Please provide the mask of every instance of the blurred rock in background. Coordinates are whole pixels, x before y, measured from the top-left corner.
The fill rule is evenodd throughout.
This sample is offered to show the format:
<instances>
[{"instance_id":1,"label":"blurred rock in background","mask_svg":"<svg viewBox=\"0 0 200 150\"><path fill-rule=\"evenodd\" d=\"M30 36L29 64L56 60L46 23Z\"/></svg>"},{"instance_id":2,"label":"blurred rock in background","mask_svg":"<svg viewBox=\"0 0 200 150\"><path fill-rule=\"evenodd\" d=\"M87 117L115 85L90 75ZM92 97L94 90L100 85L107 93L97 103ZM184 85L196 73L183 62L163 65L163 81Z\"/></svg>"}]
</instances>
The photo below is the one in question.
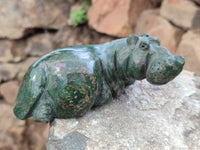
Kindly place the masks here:
<instances>
[{"instance_id":1,"label":"blurred rock in background","mask_svg":"<svg viewBox=\"0 0 200 150\"><path fill-rule=\"evenodd\" d=\"M1 28L0 33L0 37L4 37L12 39L18 39L29 33L30 30L34 28L39 28L58 29L67 24L67 20L69 16L69 13L70 7L73 2L73 0L50 0L52 1L46 0L13 0L11 1L3 0L0 3L1 8L0 13L0 23L1 21L0 28Z\"/></svg>"},{"instance_id":2,"label":"blurred rock in background","mask_svg":"<svg viewBox=\"0 0 200 150\"><path fill-rule=\"evenodd\" d=\"M199 76L200 74L200 30L197 31L193 30L189 30L184 34L180 43L177 50L177 53L184 56L185 58L186 63L185 65L185 69L190 70L196 72Z\"/></svg>"},{"instance_id":3,"label":"blurred rock in background","mask_svg":"<svg viewBox=\"0 0 200 150\"><path fill-rule=\"evenodd\" d=\"M45 54L55 49L72 45L103 43L120 37L124 37L134 33L141 35L142 33L146 32L161 39L161 45L168 48L174 54L180 54L184 56L186 60L185 69L195 72L200 76L200 0L125 0L121 1L117 0L93 0L88 11L88 23L82 24L76 27L69 26L71 12L78 5L76 4L85 6L84 2L89 2L89 0L16 0L9 1L7 0L1 0L0 5L0 93L0 150L27 150L45 150L45 143L48 131L48 124L36 123L30 119L23 121L16 119L12 112L15 98L22 79L28 67L40 57Z\"/></svg>"},{"instance_id":4,"label":"blurred rock in background","mask_svg":"<svg viewBox=\"0 0 200 150\"><path fill-rule=\"evenodd\" d=\"M181 27L179 28L188 29L192 28L195 29L199 29L200 27L200 7L190 0L167 0L163 1L161 9L161 16L165 17L167 19L177 26Z\"/></svg>"},{"instance_id":5,"label":"blurred rock in background","mask_svg":"<svg viewBox=\"0 0 200 150\"><path fill-rule=\"evenodd\" d=\"M151 1L141 0L125 0L121 1L117 0L95 0L88 12L89 21L89 25L97 31L99 32L108 34L114 36L121 37L125 37L132 33L138 17L141 12L146 9L154 7L151 3Z\"/></svg>"}]
</instances>

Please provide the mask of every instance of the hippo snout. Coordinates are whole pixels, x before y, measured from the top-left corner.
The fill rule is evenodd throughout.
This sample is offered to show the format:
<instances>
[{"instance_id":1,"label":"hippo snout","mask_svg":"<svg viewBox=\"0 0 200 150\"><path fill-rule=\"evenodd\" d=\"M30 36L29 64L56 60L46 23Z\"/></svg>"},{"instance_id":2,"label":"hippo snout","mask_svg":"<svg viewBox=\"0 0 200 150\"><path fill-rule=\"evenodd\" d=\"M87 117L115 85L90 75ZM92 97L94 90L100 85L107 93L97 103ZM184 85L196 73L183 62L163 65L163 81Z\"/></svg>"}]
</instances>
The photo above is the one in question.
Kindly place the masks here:
<instances>
[{"instance_id":1,"label":"hippo snout","mask_svg":"<svg viewBox=\"0 0 200 150\"><path fill-rule=\"evenodd\" d=\"M160 85L164 84L170 81L176 77L182 70L183 66L185 63L185 61L183 57L179 55L175 56L171 55L173 56L161 57L156 59L150 64L149 65L147 69L146 74L147 81L153 84Z\"/></svg>"},{"instance_id":2,"label":"hippo snout","mask_svg":"<svg viewBox=\"0 0 200 150\"><path fill-rule=\"evenodd\" d=\"M180 55L176 55L178 56L175 56L175 60L178 65L182 65L182 68L185 63L184 57Z\"/></svg>"}]
</instances>

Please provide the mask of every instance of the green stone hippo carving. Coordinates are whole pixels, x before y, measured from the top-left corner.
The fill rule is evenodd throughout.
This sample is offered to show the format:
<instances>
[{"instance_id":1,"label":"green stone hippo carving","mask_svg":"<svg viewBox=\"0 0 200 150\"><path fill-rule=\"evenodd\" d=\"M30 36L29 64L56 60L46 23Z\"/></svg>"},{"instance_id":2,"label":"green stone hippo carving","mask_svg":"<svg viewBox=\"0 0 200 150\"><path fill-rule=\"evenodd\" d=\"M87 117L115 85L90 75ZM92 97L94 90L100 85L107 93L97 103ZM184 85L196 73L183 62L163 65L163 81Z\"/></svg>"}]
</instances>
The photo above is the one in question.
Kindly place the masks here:
<instances>
[{"instance_id":1,"label":"green stone hippo carving","mask_svg":"<svg viewBox=\"0 0 200 150\"><path fill-rule=\"evenodd\" d=\"M165 48L160 46L160 40L155 37L151 37L147 34L143 34L140 38L136 35L132 34L127 38L118 39L104 44L79 46L72 46L56 50L47 54L30 66L24 77L15 103L14 112L19 119L24 119L33 116L34 121L43 122L48 122L55 118L65 118L78 117L84 115L91 107L105 104L115 96L117 96L123 93L125 86L132 84L136 80L141 80L146 78L149 83L160 85L165 84L176 77L181 71L185 62L183 56L174 56Z\"/></svg>"}]
</instances>

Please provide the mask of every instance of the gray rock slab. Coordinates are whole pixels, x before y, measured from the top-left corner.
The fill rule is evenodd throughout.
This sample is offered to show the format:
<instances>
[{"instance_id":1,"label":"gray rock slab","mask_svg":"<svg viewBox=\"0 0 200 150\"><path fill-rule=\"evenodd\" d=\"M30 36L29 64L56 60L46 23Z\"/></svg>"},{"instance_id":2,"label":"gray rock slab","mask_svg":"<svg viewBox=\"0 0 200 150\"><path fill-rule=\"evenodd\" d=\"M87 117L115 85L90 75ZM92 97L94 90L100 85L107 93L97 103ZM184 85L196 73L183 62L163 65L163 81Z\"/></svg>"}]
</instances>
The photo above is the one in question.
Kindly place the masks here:
<instances>
[{"instance_id":1,"label":"gray rock slab","mask_svg":"<svg viewBox=\"0 0 200 150\"><path fill-rule=\"evenodd\" d=\"M184 70L177 78L165 85L161 86L155 86L150 84L145 80L136 82L126 89L126 93L115 99L103 106L95 108L88 112L87 114L80 118L68 119L55 119L55 121L51 123L47 145L48 150L151 150L167 150L171 149L176 150L195 150L200 149L200 88L200 79L192 73Z\"/></svg>"}]
</instances>

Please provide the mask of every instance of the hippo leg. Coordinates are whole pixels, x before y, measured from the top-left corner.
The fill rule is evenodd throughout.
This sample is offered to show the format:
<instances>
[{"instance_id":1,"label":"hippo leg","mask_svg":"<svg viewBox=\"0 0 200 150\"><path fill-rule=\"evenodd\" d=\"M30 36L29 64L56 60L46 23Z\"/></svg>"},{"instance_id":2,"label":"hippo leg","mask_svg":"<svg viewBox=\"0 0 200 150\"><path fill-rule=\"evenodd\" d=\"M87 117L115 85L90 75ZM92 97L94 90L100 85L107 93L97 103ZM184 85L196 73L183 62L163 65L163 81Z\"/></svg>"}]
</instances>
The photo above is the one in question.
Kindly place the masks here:
<instances>
[{"instance_id":1,"label":"hippo leg","mask_svg":"<svg viewBox=\"0 0 200 150\"><path fill-rule=\"evenodd\" d=\"M46 123L52 120L53 118L52 104L51 102L53 101L49 95L48 95L46 91L45 94L44 92L37 104L33 112L33 120L37 122L46 122Z\"/></svg>"},{"instance_id":2,"label":"hippo leg","mask_svg":"<svg viewBox=\"0 0 200 150\"><path fill-rule=\"evenodd\" d=\"M112 99L112 94L110 89L108 85L105 81L104 79L103 81L101 94L99 99L98 97L98 100L95 101L94 106L100 106L105 104L110 100Z\"/></svg>"}]
</instances>

